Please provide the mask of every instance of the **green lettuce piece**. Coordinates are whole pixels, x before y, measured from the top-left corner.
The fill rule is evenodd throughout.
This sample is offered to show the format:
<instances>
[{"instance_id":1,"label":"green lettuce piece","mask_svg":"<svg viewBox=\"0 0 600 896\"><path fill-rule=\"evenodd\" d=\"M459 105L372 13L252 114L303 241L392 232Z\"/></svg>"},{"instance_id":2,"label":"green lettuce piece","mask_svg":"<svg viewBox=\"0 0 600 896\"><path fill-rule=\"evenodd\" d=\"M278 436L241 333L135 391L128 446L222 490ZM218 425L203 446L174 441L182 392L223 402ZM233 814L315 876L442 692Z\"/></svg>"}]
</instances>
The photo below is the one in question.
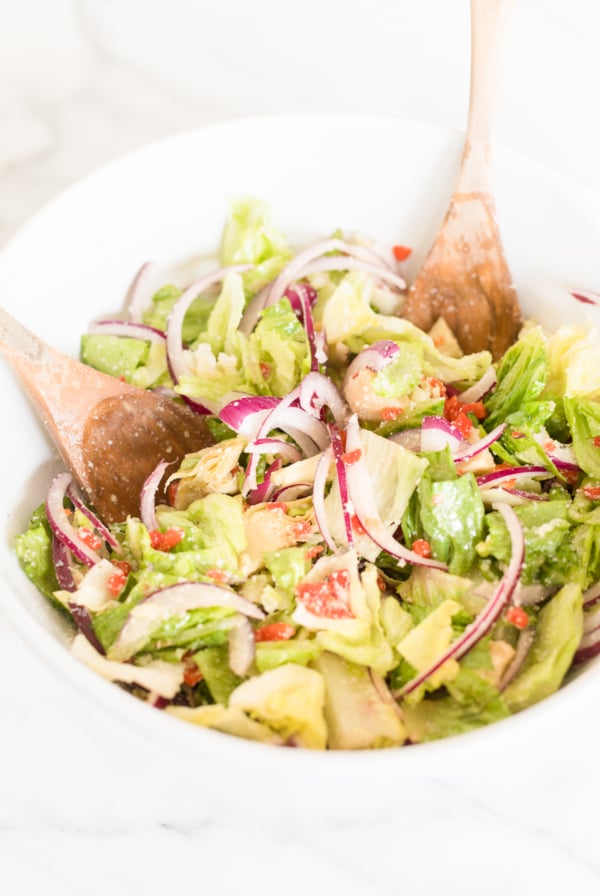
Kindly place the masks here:
<instances>
[{"instance_id":1,"label":"green lettuce piece","mask_svg":"<svg viewBox=\"0 0 600 896\"><path fill-rule=\"evenodd\" d=\"M460 604L467 613L472 617L476 616L485 603L484 599L472 593L472 583L470 579L453 575L443 570L421 567L413 567L410 577L404 582L398 586L398 592L415 623L419 623L430 612L446 600L452 600Z\"/></svg>"},{"instance_id":2,"label":"green lettuce piece","mask_svg":"<svg viewBox=\"0 0 600 896\"><path fill-rule=\"evenodd\" d=\"M390 532L394 532L400 523L407 507L411 496L428 465L428 461L395 443L362 428L360 435L371 488L380 517L384 525ZM333 538L339 543L345 543L345 530L341 508L339 485L336 478L325 501L325 508L328 524ZM355 540L360 555L373 562L381 551L366 535L357 534Z\"/></svg>"},{"instance_id":3,"label":"green lettuce piece","mask_svg":"<svg viewBox=\"0 0 600 896\"><path fill-rule=\"evenodd\" d=\"M504 355L498 368L497 377L497 385L492 394L485 402L488 415L485 422L489 431L504 420L511 414L517 412L525 403L533 401L539 398L545 386L549 369L545 339L540 329L536 327L531 329L516 342Z\"/></svg>"},{"instance_id":4,"label":"green lettuce piece","mask_svg":"<svg viewBox=\"0 0 600 896\"><path fill-rule=\"evenodd\" d=\"M293 310L288 299L284 299L266 308L248 341L248 347L245 363L245 369L249 380L259 394L270 394L282 397L288 394L310 370L310 354L306 332Z\"/></svg>"},{"instance_id":5,"label":"green lettuce piece","mask_svg":"<svg viewBox=\"0 0 600 896\"><path fill-rule=\"evenodd\" d=\"M420 348L423 353L423 374L438 377L445 382L473 382L480 378L491 363L491 356L487 351L452 359L438 350L429 336L409 322L398 317L376 313L371 305L374 289L374 278L362 272L350 272L342 280L322 309L322 322L330 346L342 342L354 353L378 340L387 339L397 342L404 351L407 345Z\"/></svg>"},{"instance_id":6,"label":"green lettuce piece","mask_svg":"<svg viewBox=\"0 0 600 896\"><path fill-rule=\"evenodd\" d=\"M521 578L523 584L530 584L537 581L547 584L564 584L566 575L580 575L576 568L583 559L581 555L566 557L573 544L573 531L568 518L570 502L567 498L540 502L534 502L513 508L523 527L525 542L525 558ZM511 552L511 542L505 522L498 512L493 512L486 515L487 535L477 546L477 554L483 558L494 557L503 567L509 563ZM562 563L557 562L557 556L563 551ZM585 575L585 568L579 570Z\"/></svg>"},{"instance_id":7,"label":"green lettuce piece","mask_svg":"<svg viewBox=\"0 0 600 896\"><path fill-rule=\"evenodd\" d=\"M166 331L169 316L176 302L182 294L182 290L175 285L169 284L160 288L154 295L143 313L143 322L158 329ZM208 319L215 302L214 296L199 296L191 304L186 312L182 327L182 340L187 345L192 344L197 338L200 333L206 329Z\"/></svg>"},{"instance_id":8,"label":"green lettuce piece","mask_svg":"<svg viewBox=\"0 0 600 896\"><path fill-rule=\"evenodd\" d=\"M159 620L156 626L152 631L146 643L138 648L138 652L156 653L166 648L184 648L188 650L196 650L202 647L209 647L225 644L233 624L234 611L220 607L195 609Z\"/></svg>"},{"instance_id":9,"label":"green lettuce piece","mask_svg":"<svg viewBox=\"0 0 600 896\"><path fill-rule=\"evenodd\" d=\"M291 593L308 572L311 566L310 561L306 558L307 551L306 547L294 547L282 549L277 551L264 553L264 562L266 567L272 575L275 586Z\"/></svg>"},{"instance_id":10,"label":"green lettuce piece","mask_svg":"<svg viewBox=\"0 0 600 896\"><path fill-rule=\"evenodd\" d=\"M52 535L43 503L34 512L25 531L16 537L15 545L17 557L24 572L41 593L55 605L64 609L61 603L54 598L54 593L60 587L56 578L52 555Z\"/></svg>"},{"instance_id":11,"label":"green lettuce piece","mask_svg":"<svg viewBox=\"0 0 600 896\"><path fill-rule=\"evenodd\" d=\"M229 706L238 708L275 731L285 740L310 749L325 749L327 740L327 731L324 716L325 689L322 676L316 670L289 663L263 673L244 682L230 694Z\"/></svg>"},{"instance_id":12,"label":"green lettuce piece","mask_svg":"<svg viewBox=\"0 0 600 896\"><path fill-rule=\"evenodd\" d=\"M539 614L534 640L524 664L517 676L508 686L504 692L504 699L511 711L517 712L547 697L558 689L571 665L575 653L583 635L583 616L581 587L575 584L567 584L543 607Z\"/></svg>"},{"instance_id":13,"label":"green lettuce piece","mask_svg":"<svg viewBox=\"0 0 600 896\"><path fill-rule=\"evenodd\" d=\"M216 357L221 351L242 359L245 342L245 336L237 330L245 307L245 297L241 275L234 273L229 273L224 279L221 291L210 313L205 330L201 332L195 341L199 343L207 343Z\"/></svg>"},{"instance_id":14,"label":"green lettuce piece","mask_svg":"<svg viewBox=\"0 0 600 896\"><path fill-rule=\"evenodd\" d=\"M587 474L595 478L600 478L600 446L594 445L594 439L600 435L600 402L580 397L564 398L564 409L573 440L573 447L578 463Z\"/></svg>"},{"instance_id":15,"label":"green lettuce piece","mask_svg":"<svg viewBox=\"0 0 600 896\"><path fill-rule=\"evenodd\" d=\"M305 666L314 661L321 654L323 647L313 639L293 639L288 641L274 642L261 642L256 645L255 665L260 673L289 663Z\"/></svg>"},{"instance_id":16,"label":"green lettuce piece","mask_svg":"<svg viewBox=\"0 0 600 896\"><path fill-rule=\"evenodd\" d=\"M482 537L483 531L484 507L479 488L473 474L468 473L456 479L449 481L433 481L426 474L421 481L418 488L420 504L420 518L426 538L430 541L434 556L448 563L449 571L453 574L460 576L470 570L476 555L475 547Z\"/></svg>"},{"instance_id":17,"label":"green lettuce piece","mask_svg":"<svg viewBox=\"0 0 600 896\"><path fill-rule=\"evenodd\" d=\"M411 742L423 742L435 740L468 732L505 718L510 715L509 707L496 688L473 670L461 667L457 676L447 687L452 689L452 695L436 699L426 698L415 704L405 700L402 705L406 728Z\"/></svg>"},{"instance_id":18,"label":"green lettuce piece","mask_svg":"<svg viewBox=\"0 0 600 896\"><path fill-rule=\"evenodd\" d=\"M600 346L597 334L593 330L572 325L568 325L560 328L548 338L547 342L550 371L545 392L551 396L575 396L600 397L600 371L597 363Z\"/></svg>"},{"instance_id":19,"label":"green lettuce piece","mask_svg":"<svg viewBox=\"0 0 600 896\"><path fill-rule=\"evenodd\" d=\"M82 362L104 373L124 380L141 388L146 388L167 383L169 379L166 361L166 353L164 345L127 337L96 334L84 334L81 338L80 355Z\"/></svg>"},{"instance_id":20,"label":"green lettuce piece","mask_svg":"<svg viewBox=\"0 0 600 896\"><path fill-rule=\"evenodd\" d=\"M423 375L423 347L419 344L409 344L403 346L401 351L395 356L393 360L379 371L373 380L372 387L375 393L379 396L389 398L394 398L405 395L413 390L419 383Z\"/></svg>"},{"instance_id":21,"label":"green lettuce piece","mask_svg":"<svg viewBox=\"0 0 600 896\"><path fill-rule=\"evenodd\" d=\"M220 260L223 266L239 264L250 264L254 267L243 275L246 292L254 293L276 277L292 255L285 236L272 225L270 208L266 203L251 197L238 198L232 203L227 221L224 228L220 250Z\"/></svg>"},{"instance_id":22,"label":"green lettuce piece","mask_svg":"<svg viewBox=\"0 0 600 896\"><path fill-rule=\"evenodd\" d=\"M202 675L211 696L216 703L227 705L231 694L243 680L231 670L229 664L229 646L224 644L200 650L193 655L193 659Z\"/></svg>"},{"instance_id":23,"label":"green lettuce piece","mask_svg":"<svg viewBox=\"0 0 600 896\"><path fill-rule=\"evenodd\" d=\"M386 689L382 681L377 689L367 668L352 663L334 654L325 652L312 665L322 675L325 685L325 718L327 725L329 749L369 749L402 745L406 739L406 732L390 694L389 701L382 700L381 691Z\"/></svg>"},{"instance_id":24,"label":"green lettuce piece","mask_svg":"<svg viewBox=\"0 0 600 896\"><path fill-rule=\"evenodd\" d=\"M242 710L217 704L194 707L176 706L168 706L165 711L169 714L183 721L203 727L213 729L231 735L264 743L280 745L283 743L282 739L269 727L249 718Z\"/></svg>"},{"instance_id":25,"label":"green lettuce piece","mask_svg":"<svg viewBox=\"0 0 600 896\"><path fill-rule=\"evenodd\" d=\"M95 634L106 652L111 648L118 636L130 612L145 596L140 588L134 587L123 601L114 604L93 617L92 624Z\"/></svg>"},{"instance_id":26,"label":"green lettuce piece","mask_svg":"<svg viewBox=\"0 0 600 896\"><path fill-rule=\"evenodd\" d=\"M455 600L447 599L440 603L413 628L407 634L397 646L397 651L406 662L419 673L426 671L443 655L450 645L454 636L452 623L453 617L461 611L461 607ZM436 689L445 682L455 677L458 672L457 660L449 659L427 679L423 686L409 696L410 702L417 702L423 695L425 689Z\"/></svg>"}]
</instances>

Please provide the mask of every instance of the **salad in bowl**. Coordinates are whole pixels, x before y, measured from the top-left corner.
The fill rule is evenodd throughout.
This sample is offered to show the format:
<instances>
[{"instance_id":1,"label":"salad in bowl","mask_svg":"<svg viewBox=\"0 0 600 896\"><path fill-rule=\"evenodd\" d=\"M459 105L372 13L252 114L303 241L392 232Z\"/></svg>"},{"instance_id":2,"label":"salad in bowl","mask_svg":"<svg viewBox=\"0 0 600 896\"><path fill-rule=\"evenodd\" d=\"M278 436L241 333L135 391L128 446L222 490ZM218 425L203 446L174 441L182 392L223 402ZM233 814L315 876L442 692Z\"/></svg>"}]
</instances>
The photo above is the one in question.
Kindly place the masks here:
<instances>
[{"instance_id":1,"label":"salad in bowl","mask_svg":"<svg viewBox=\"0 0 600 896\"><path fill-rule=\"evenodd\" d=\"M157 709L190 723L265 743L321 750L355 750L416 744L469 731L516 714L556 691L573 669L600 653L600 381L593 373L600 343L591 329L567 324L551 332L527 320L515 344L495 363L487 351L465 355L441 318L427 334L400 317L405 288L404 268L411 249L339 230L298 248L274 225L268 204L245 196L232 202L218 251L191 283L152 285L152 267L144 264L129 291L124 314L95 321L80 340L84 363L144 388L162 390L204 415L214 440L173 467L166 457L143 486L139 515L107 525L88 505L68 473L59 473L15 544L20 566L72 629L71 653L98 673ZM168 503L157 503L159 486L166 481Z\"/></svg>"}]
</instances>

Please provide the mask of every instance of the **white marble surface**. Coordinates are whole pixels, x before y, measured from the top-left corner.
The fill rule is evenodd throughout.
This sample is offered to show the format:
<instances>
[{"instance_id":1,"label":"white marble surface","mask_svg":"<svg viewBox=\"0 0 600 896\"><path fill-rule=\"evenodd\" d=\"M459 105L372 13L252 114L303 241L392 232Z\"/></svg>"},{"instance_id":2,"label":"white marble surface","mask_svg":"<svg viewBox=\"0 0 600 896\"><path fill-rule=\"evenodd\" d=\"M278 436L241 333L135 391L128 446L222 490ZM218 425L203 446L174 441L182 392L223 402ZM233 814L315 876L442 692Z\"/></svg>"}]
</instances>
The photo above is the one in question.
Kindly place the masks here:
<instances>
[{"instance_id":1,"label":"white marble surface","mask_svg":"<svg viewBox=\"0 0 600 896\"><path fill-rule=\"evenodd\" d=\"M593 894L600 892L600 854L597 845L599 723L593 713L599 694L593 689L549 717L540 715L534 730L500 755L493 748L471 749L390 783L386 795L352 798L354 782L349 776L345 805L301 809L297 781L250 780L242 787L223 766L170 762L163 745L146 742L140 733L106 714L46 668L0 619L0 881L3 894L125 894L199 890L219 894L327 893L332 887L348 895L556 893ZM468 65L468 5L466 0L305 0L301 3L259 0L0 0L0 245L42 203L95 166L145 142L195 126L240 115L289 111L338 111L383 112L461 128L466 110ZM600 187L600 54L596 51L600 12L591 0L518 0L509 41L509 65L498 116L498 141L542 162Z\"/></svg>"}]
</instances>

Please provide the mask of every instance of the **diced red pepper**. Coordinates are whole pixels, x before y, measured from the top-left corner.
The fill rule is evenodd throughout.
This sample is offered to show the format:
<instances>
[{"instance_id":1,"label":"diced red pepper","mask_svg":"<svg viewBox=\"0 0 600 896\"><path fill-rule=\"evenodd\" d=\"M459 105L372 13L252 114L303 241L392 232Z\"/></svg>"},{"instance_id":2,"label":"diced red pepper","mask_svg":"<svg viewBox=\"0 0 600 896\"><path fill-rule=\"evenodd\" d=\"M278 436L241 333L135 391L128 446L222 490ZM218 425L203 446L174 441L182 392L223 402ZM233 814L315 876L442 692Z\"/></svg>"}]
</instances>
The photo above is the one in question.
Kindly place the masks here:
<instances>
[{"instance_id":1,"label":"diced red pepper","mask_svg":"<svg viewBox=\"0 0 600 896\"><path fill-rule=\"evenodd\" d=\"M210 568L206 570L205 575L212 580L218 584L222 585L228 583L228 574L223 570L219 568Z\"/></svg>"},{"instance_id":2,"label":"diced red pepper","mask_svg":"<svg viewBox=\"0 0 600 896\"><path fill-rule=\"evenodd\" d=\"M254 637L256 642L273 641L283 641L291 639L297 630L293 625L286 623L281 622L277 623L270 623L255 630Z\"/></svg>"},{"instance_id":3,"label":"diced red pepper","mask_svg":"<svg viewBox=\"0 0 600 896\"><path fill-rule=\"evenodd\" d=\"M408 247L401 245L394 245L392 250L395 258L398 262L402 262L406 260L412 253L412 249Z\"/></svg>"},{"instance_id":4,"label":"diced red pepper","mask_svg":"<svg viewBox=\"0 0 600 896\"><path fill-rule=\"evenodd\" d=\"M506 621L520 629L525 629L529 623L529 614L521 607L512 606L507 609L505 616Z\"/></svg>"},{"instance_id":5,"label":"diced red pepper","mask_svg":"<svg viewBox=\"0 0 600 896\"><path fill-rule=\"evenodd\" d=\"M307 560L312 560L321 554L324 550L323 546L319 545L314 545L306 551L306 556L305 554Z\"/></svg>"},{"instance_id":6,"label":"diced red pepper","mask_svg":"<svg viewBox=\"0 0 600 896\"><path fill-rule=\"evenodd\" d=\"M166 552L179 543L183 539L185 534L184 530L178 527L174 527L162 532L153 529L149 533L151 545L154 549Z\"/></svg>"},{"instance_id":7,"label":"diced red pepper","mask_svg":"<svg viewBox=\"0 0 600 896\"><path fill-rule=\"evenodd\" d=\"M292 524L292 532L297 541L308 536L312 533L312 523L308 520L300 520Z\"/></svg>"},{"instance_id":8,"label":"diced red pepper","mask_svg":"<svg viewBox=\"0 0 600 896\"><path fill-rule=\"evenodd\" d=\"M199 683L203 678L203 676L199 669L193 660L189 658L186 662L184 670L183 677L184 683L192 688Z\"/></svg>"},{"instance_id":9,"label":"diced red pepper","mask_svg":"<svg viewBox=\"0 0 600 896\"><path fill-rule=\"evenodd\" d=\"M598 436L593 437L592 442L594 447L600 448L600 435Z\"/></svg>"},{"instance_id":10,"label":"diced red pepper","mask_svg":"<svg viewBox=\"0 0 600 896\"><path fill-rule=\"evenodd\" d=\"M462 406L457 395L452 395L445 400L444 405L444 418L450 422L453 422L461 411Z\"/></svg>"},{"instance_id":11,"label":"diced red pepper","mask_svg":"<svg viewBox=\"0 0 600 896\"><path fill-rule=\"evenodd\" d=\"M271 365L262 361L259 365L260 367L261 373L264 379L268 379L271 373Z\"/></svg>"},{"instance_id":12,"label":"diced red pepper","mask_svg":"<svg viewBox=\"0 0 600 896\"><path fill-rule=\"evenodd\" d=\"M109 592L113 597L117 597L123 589L127 580L127 576L121 569L116 569L114 573L107 579L107 587Z\"/></svg>"},{"instance_id":13,"label":"diced red pepper","mask_svg":"<svg viewBox=\"0 0 600 896\"><path fill-rule=\"evenodd\" d=\"M431 544L425 539L416 539L412 544L412 551L422 557L427 558L431 557L432 550L431 549Z\"/></svg>"},{"instance_id":14,"label":"diced red pepper","mask_svg":"<svg viewBox=\"0 0 600 896\"><path fill-rule=\"evenodd\" d=\"M359 461L362 455L362 452L360 448L358 448L350 452L345 453L341 455L341 459L345 465L351 465Z\"/></svg>"},{"instance_id":15,"label":"diced red pepper","mask_svg":"<svg viewBox=\"0 0 600 896\"><path fill-rule=\"evenodd\" d=\"M591 500L600 500L600 486L584 486L582 490L584 495Z\"/></svg>"},{"instance_id":16,"label":"diced red pepper","mask_svg":"<svg viewBox=\"0 0 600 896\"><path fill-rule=\"evenodd\" d=\"M282 512L286 513L288 508L287 504L283 502L267 502L266 509L271 510L277 512Z\"/></svg>"},{"instance_id":17,"label":"diced red pepper","mask_svg":"<svg viewBox=\"0 0 600 896\"><path fill-rule=\"evenodd\" d=\"M447 392L445 383L438 378L434 377L428 377L428 382L432 391L437 389L441 397L446 396Z\"/></svg>"},{"instance_id":18,"label":"diced red pepper","mask_svg":"<svg viewBox=\"0 0 600 896\"><path fill-rule=\"evenodd\" d=\"M121 560L113 560L112 563L116 568L122 571L125 576L128 576L131 571L131 565L127 561Z\"/></svg>"},{"instance_id":19,"label":"diced red pepper","mask_svg":"<svg viewBox=\"0 0 600 896\"><path fill-rule=\"evenodd\" d=\"M473 424L469 417L464 413L460 412L453 421L453 425L459 430L464 439L467 439L473 429Z\"/></svg>"},{"instance_id":20,"label":"diced red pepper","mask_svg":"<svg viewBox=\"0 0 600 896\"><path fill-rule=\"evenodd\" d=\"M308 611L318 617L333 619L352 618L352 614L349 607L349 591L350 583L349 572L345 569L335 571L319 582L302 582L296 588L296 596L299 602Z\"/></svg>"},{"instance_id":21,"label":"diced red pepper","mask_svg":"<svg viewBox=\"0 0 600 896\"><path fill-rule=\"evenodd\" d=\"M478 401L476 402L470 402L462 404L462 409L463 413L471 413L479 420L483 420L487 415L487 411L482 401Z\"/></svg>"},{"instance_id":22,"label":"diced red pepper","mask_svg":"<svg viewBox=\"0 0 600 896\"><path fill-rule=\"evenodd\" d=\"M102 538L94 532L91 528L85 527L80 527L78 530L78 534L80 538L91 550L96 551L100 549L102 545Z\"/></svg>"},{"instance_id":23,"label":"diced red pepper","mask_svg":"<svg viewBox=\"0 0 600 896\"><path fill-rule=\"evenodd\" d=\"M395 420L403 414L403 409L399 407L384 407L381 412L381 416L382 420L387 421L391 421Z\"/></svg>"},{"instance_id":24,"label":"diced red pepper","mask_svg":"<svg viewBox=\"0 0 600 896\"><path fill-rule=\"evenodd\" d=\"M365 529L355 513L351 518L351 525L353 532L357 535L363 535L367 534Z\"/></svg>"}]
</instances>

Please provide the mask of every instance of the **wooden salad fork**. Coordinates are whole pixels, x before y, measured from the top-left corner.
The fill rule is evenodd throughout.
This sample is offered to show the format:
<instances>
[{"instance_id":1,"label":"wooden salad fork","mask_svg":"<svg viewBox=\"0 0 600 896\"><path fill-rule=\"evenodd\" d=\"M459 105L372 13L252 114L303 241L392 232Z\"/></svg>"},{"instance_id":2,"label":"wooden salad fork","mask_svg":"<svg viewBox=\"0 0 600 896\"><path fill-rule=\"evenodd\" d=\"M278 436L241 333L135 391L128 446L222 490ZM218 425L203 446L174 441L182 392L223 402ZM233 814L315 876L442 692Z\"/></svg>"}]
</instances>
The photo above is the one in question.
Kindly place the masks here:
<instances>
[{"instance_id":1,"label":"wooden salad fork","mask_svg":"<svg viewBox=\"0 0 600 896\"><path fill-rule=\"evenodd\" d=\"M467 353L488 349L497 360L516 339L521 325L521 312L509 268L503 251L490 184L490 142L495 90L500 63L502 36L513 0L471 0L471 36L472 50L469 116L459 175L444 221L420 272L410 288L401 315L428 332L439 317L443 317L456 336L463 351Z\"/></svg>"}]
</instances>

